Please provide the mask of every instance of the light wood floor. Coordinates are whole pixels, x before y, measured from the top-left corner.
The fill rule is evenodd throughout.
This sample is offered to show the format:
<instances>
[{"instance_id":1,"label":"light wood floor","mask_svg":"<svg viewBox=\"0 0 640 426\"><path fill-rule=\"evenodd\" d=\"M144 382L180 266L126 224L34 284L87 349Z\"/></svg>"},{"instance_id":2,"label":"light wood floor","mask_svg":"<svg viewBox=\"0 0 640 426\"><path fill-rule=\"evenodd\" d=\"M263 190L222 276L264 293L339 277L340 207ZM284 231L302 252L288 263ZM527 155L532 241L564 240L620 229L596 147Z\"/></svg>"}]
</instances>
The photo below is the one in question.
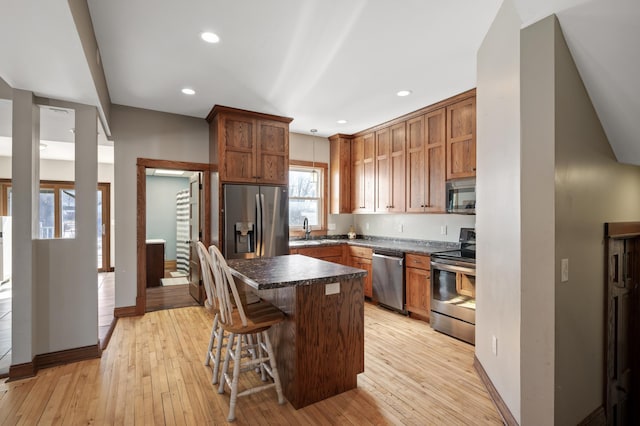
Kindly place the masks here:
<instances>
[{"instance_id":1,"label":"light wood floor","mask_svg":"<svg viewBox=\"0 0 640 426\"><path fill-rule=\"evenodd\" d=\"M0 424L172 424L200 425L226 423L229 395L219 395L210 385L211 369L202 365L212 319L210 313L200 306L147 313L144 317L120 318L110 342L101 358L43 370L34 378L13 382L0 381ZM433 331L427 324L366 304L365 315L365 372L358 377L358 388L298 410L287 404L278 406L274 390L239 398L236 412L238 425L251 424L329 425L396 424L422 425L435 424L501 424L500 418L473 368L473 347ZM258 381L257 375L251 372L244 375L242 383Z\"/></svg>"}]
</instances>

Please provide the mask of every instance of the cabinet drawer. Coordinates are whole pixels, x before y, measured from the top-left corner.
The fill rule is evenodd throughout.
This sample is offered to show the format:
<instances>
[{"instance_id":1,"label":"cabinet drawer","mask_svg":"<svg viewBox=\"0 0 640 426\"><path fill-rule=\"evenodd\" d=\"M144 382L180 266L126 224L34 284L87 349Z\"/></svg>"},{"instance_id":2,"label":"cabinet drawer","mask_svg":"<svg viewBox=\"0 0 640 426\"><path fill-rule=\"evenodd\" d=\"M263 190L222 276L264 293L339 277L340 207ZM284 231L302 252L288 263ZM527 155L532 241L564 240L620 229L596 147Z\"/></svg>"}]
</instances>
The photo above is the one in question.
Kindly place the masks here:
<instances>
[{"instance_id":1,"label":"cabinet drawer","mask_svg":"<svg viewBox=\"0 0 640 426\"><path fill-rule=\"evenodd\" d=\"M372 257L372 249L366 247L350 246L349 247L349 252L351 257L358 257L367 259L371 259Z\"/></svg>"},{"instance_id":2,"label":"cabinet drawer","mask_svg":"<svg viewBox=\"0 0 640 426\"><path fill-rule=\"evenodd\" d=\"M406 267L417 268L425 270L430 270L430 256L419 255L407 253L405 257Z\"/></svg>"},{"instance_id":3,"label":"cabinet drawer","mask_svg":"<svg viewBox=\"0 0 640 426\"><path fill-rule=\"evenodd\" d=\"M335 246L322 247L302 248L298 248L298 254L305 255L310 257L319 258L338 257L342 257L343 253L343 248L340 244Z\"/></svg>"}]
</instances>

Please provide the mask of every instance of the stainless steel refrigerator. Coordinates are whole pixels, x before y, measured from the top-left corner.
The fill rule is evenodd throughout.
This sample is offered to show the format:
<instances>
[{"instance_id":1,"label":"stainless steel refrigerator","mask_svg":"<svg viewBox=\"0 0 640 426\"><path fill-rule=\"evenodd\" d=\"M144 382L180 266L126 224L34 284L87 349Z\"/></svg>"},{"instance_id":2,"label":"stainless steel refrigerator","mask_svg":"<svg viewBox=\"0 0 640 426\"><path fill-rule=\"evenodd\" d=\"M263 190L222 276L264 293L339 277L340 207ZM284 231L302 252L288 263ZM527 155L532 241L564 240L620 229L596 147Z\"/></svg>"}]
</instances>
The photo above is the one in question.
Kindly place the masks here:
<instances>
[{"instance_id":1,"label":"stainless steel refrigerator","mask_svg":"<svg viewBox=\"0 0 640 426\"><path fill-rule=\"evenodd\" d=\"M223 188L224 206L223 214L224 220L223 253L227 259L266 257L288 254L289 250L288 245L288 188L279 186L245 185L225 184Z\"/></svg>"}]
</instances>

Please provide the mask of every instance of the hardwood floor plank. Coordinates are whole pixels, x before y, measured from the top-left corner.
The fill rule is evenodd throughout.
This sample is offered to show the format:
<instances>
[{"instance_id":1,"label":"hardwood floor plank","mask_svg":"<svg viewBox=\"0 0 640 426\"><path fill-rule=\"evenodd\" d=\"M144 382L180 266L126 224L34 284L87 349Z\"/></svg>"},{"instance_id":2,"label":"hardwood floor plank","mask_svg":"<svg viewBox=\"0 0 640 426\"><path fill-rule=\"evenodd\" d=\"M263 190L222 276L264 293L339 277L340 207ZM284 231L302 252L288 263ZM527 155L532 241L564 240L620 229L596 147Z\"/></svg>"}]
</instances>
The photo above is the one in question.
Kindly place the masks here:
<instances>
[{"instance_id":1,"label":"hardwood floor plank","mask_svg":"<svg viewBox=\"0 0 640 426\"><path fill-rule=\"evenodd\" d=\"M41 370L36 377L14 382L0 381L0 425L29 424L178 424L226 424L229 400L229 388L221 396L211 382L211 368L203 365L212 319L212 314L201 306L148 313L142 317L127 317L119 320L102 358ZM500 425L501 420L473 367L474 347L431 330L428 324L365 304L365 370L358 378L358 388L295 411L289 403L278 405L275 391L271 390L238 398L235 425L334 425L461 424ZM261 382L258 374L248 372L241 377L240 387Z\"/></svg>"}]
</instances>

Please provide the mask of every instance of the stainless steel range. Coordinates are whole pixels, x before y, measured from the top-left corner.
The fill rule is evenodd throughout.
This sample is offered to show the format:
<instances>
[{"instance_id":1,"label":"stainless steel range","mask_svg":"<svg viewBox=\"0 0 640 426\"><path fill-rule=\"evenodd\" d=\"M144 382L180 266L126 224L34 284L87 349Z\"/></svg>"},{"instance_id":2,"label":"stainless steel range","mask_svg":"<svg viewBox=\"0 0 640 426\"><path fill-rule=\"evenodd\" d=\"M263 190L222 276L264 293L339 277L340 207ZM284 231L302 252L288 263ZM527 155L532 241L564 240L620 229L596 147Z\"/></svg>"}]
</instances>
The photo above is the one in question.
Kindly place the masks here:
<instances>
[{"instance_id":1,"label":"stainless steel range","mask_svg":"<svg viewBox=\"0 0 640 426\"><path fill-rule=\"evenodd\" d=\"M475 345L475 277L476 273L475 262L475 230L471 228L462 228L460 232L460 249L431 254L431 285L430 324L434 329Z\"/></svg>"}]
</instances>

